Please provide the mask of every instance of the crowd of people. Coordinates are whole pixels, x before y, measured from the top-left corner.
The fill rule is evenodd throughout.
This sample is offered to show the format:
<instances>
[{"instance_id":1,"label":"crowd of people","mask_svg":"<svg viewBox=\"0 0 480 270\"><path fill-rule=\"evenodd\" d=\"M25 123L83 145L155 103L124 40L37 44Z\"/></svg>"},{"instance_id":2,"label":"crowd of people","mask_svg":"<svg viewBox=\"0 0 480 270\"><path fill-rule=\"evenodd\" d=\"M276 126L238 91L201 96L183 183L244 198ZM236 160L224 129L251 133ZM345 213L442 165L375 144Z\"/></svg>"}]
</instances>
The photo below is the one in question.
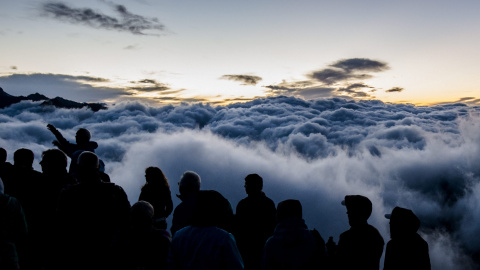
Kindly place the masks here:
<instances>
[{"instance_id":1,"label":"crowd of people","mask_svg":"<svg viewBox=\"0 0 480 270\"><path fill-rule=\"evenodd\" d=\"M54 126L49 124L48 128L57 139L52 143L58 148L43 151L40 163L42 173L33 169L34 152L24 148L16 150L13 155L13 165L7 161L7 152L0 147L0 269L145 269L210 269L282 270L311 269L380 269L380 259L384 250L384 240L376 228L366 222L372 213L372 203L367 197L360 195L347 195L341 203L346 207L350 229L341 234L337 245L331 236L326 243L317 230L308 228L302 216L302 206L299 200L285 200L276 205L263 191L263 178L256 173L245 176L245 189L247 196L238 203L234 212L230 202L216 190L201 190L201 177L193 171L185 171L178 183L181 203L174 208L168 179L159 167L145 168L145 181L137 202L131 205L123 188L113 182L105 171L105 165L95 153L98 144L91 140L90 131L80 128L76 134L76 143L69 143ZM386 217L390 220L390 240L386 247L383 269L430 269L428 245L417 232L421 222L411 210L396 206ZM173 213L169 232L166 219ZM68 158L72 159L67 171Z\"/></svg>"}]
</instances>

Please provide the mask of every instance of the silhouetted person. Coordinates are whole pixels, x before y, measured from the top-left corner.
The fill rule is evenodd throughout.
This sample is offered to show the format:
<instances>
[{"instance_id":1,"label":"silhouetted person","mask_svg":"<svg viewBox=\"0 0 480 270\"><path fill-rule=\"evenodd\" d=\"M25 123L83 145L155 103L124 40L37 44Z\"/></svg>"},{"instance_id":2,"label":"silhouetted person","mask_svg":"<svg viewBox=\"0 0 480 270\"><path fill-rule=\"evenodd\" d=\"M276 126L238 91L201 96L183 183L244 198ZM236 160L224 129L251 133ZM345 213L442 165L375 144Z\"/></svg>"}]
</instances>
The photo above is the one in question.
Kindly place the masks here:
<instances>
[{"instance_id":1,"label":"silhouetted person","mask_svg":"<svg viewBox=\"0 0 480 270\"><path fill-rule=\"evenodd\" d=\"M6 174L2 179L4 184L4 192L9 195L17 199L21 205L25 215L29 231L27 237L24 242L18 244L18 249L21 269L37 269L40 265L41 255L36 251L41 233L43 219L42 212L42 203L43 195L41 191L43 186L41 173L33 169L34 153L29 149L22 148L14 151L14 165Z\"/></svg>"},{"instance_id":2,"label":"silhouetted person","mask_svg":"<svg viewBox=\"0 0 480 270\"><path fill-rule=\"evenodd\" d=\"M263 269L270 270L284 269L297 270L322 269L323 262L325 251L325 243L317 230L310 231L307 227L302 217L302 204L297 200L286 200L279 203L277 209L277 217L278 223L275 229L273 236L268 239L264 247L263 264Z\"/></svg>"},{"instance_id":3,"label":"silhouetted person","mask_svg":"<svg viewBox=\"0 0 480 270\"><path fill-rule=\"evenodd\" d=\"M150 270L166 269L167 265L167 260L170 247L170 235L166 230L154 228L154 208L150 203L143 201L139 201L133 205L130 211L130 220L128 228L121 232L114 246L115 263L118 266L114 269L137 270L139 269Z\"/></svg>"},{"instance_id":4,"label":"silhouetted person","mask_svg":"<svg viewBox=\"0 0 480 270\"><path fill-rule=\"evenodd\" d=\"M154 220L155 224L158 228L165 229L167 228L166 219L173 211L173 204L171 196L170 187L167 179L161 169L157 167L148 167L145 171L146 184L142 187L139 199L140 200L148 202L153 206L155 211Z\"/></svg>"},{"instance_id":5,"label":"silhouetted person","mask_svg":"<svg viewBox=\"0 0 480 270\"><path fill-rule=\"evenodd\" d=\"M172 223L171 230L172 237L174 236L175 232L182 228L191 224L191 220L196 197L200 190L201 180L200 176L196 173L191 171L186 171L182 176L179 183L178 182L180 195L176 196L181 199L182 202L176 207L173 213Z\"/></svg>"},{"instance_id":6,"label":"silhouetted person","mask_svg":"<svg viewBox=\"0 0 480 270\"><path fill-rule=\"evenodd\" d=\"M54 258L52 258L52 254L55 254L56 243L53 239L56 234L57 226L56 214L59 196L63 189L76 184L76 179L71 176L67 171L67 156L60 149L50 149L42 152L42 159L40 163L42 170L43 185L41 190L42 196L42 200L38 202L42 204L41 208L42 212L42 218L38 252L40 257L43 261L42 264L46 266L52 266Z\"/></svg>"},{"instance_id":7,"label":"silhouetted person","mask_svg":"<svg viewBox=\"0 0 480 270\"><path fill-rule=\"evenodd\" d=\"M59 228L61 249L60 257L63 259L59 268L64 269L109 269L110 265L109 256L109 251L114 235L127 224L130 208L130 204L124 191L121 187L112 183L106 183L101 180L98 170L99 162L98 157L92 152L85 151L78 158L79 183L63 190L60 195L58 207Z\"/></svg>"},{"instance_id":8,"label":"silhouetted person","mask_svg":"<svg viewBox=\"0 0 480 270\"><path fill-rule=\"evenodd\" d=\"M4 148L0 148L0 178L3 178L6 173L11 169L13 165L9 162L6 161L7 157L7 152Z\"/></svg>"},{"instance_id":9,"label":"silhouetted person","mask_svg":"<svg viewBox=\"0 0 480 270\"><path fill-rule=\"evenodd\" d=\"M21 205L14 197L4 194L4 188L3 183L0 179L0 269L5 270L20 270L19 259L17 252L17 247L18 243L23 241L27 233L27 224Z\"/></svg>"},{"instance_id":10,"label":"silhouetted person","mask_svg":"<svg viewBox=\"0 0 480 270\"><path fill-rule=\"evenodd\" d=\"M76 144L71 143L65 139L61 133L52 125L48 123L47 128L53 133L57 140L53 141L52 143L65 153L70 157L71 157L74 152L80 150L94 152L97 147L98 149L98 145L95 141L91 141L91 133L87 129L83 128L78 129L76 133L75 140L76 138Z\"/></svg>"},{"instance_id":11,"label":"silhouetted person","mask_svg":"<svg viewBox=\"0 0 480 270\"><path fill-rule=\"evenodd\" d=\"M243 269L243 264L241 256L237 248L233 235L221 228L228 220L231 207L230 203L218 191L209 190L205 191L200 191L196 199L191 225L183 228L175 233L172 240L171 252L169 256L169 269L174 270L201 269L218 270L222 269L233 270L239 270Z\"/></svg>"},{"instance_id":12,"label":"silhouetted person","mask_svg":"<svg viewBox=\"0 0 480 270\"><path fill-rule=\"evenodd\" d=\"M84 151L94 152L98 148L98 144L94 141L91 141L91 133L87 129L83 128L78 129L75 137L76 143L71 143L63 137L63 136L52 124L48 124L47 127L54 135L57 138L52 143L65 153L69 157L71 158L71 162L69 170L69 173L76 177L78 160L79 155ZM102 171L103 162L99 160L99 167ZM108 180L104 182L109 182Z\"/></svg>"},{"instance_id":13,"label":"silhouetted person","mask_svg":"<svg viewBox=\"0 0 480 270\"><path fill-rule=\"evenodd\" d=\"M235 235L239 249L245 264L245 269L250 270L260 269L263 250L266 240L272 235L276 225L276 210L274 202L269 198L265 194L262 190L263 186L263 179L257 174L250 174L245 177L245 190L248 196L240 201L236 208L236 226Z\"/></svg>"},{"instance_id":14,"label":"silhouetted person","mask_svg":"<svg viewBox=\"0 0 480 270\"><path fill-rule=\"evenodd\" d=\"M385 216L390 219L390 232L391 240L387 243L384 266L384 270L398 270L402 269L417 270L430 270L431 268L429 256L428 244L417 232L420 226L420 221L416 215L411 210L399 207L395 207L390 215Z\"/></svg>"},{"instance_id":15,"label":"silhouetted person","mask_svg":"<svg viewBox=\"0 0 480 270\"><path fill-rule=\"evenodd\" d=\"M373 269L378 270L381 256L383 252L384 240L376 228L368 224L367 221L371 214L372 210L372 202L367 198L360 195L347 195L342 203L346 206L347 210L348 220L351 228L340 235L337 250L337 256L339 269L357 269L368 270Z\"/></svg>"}]
</instances>

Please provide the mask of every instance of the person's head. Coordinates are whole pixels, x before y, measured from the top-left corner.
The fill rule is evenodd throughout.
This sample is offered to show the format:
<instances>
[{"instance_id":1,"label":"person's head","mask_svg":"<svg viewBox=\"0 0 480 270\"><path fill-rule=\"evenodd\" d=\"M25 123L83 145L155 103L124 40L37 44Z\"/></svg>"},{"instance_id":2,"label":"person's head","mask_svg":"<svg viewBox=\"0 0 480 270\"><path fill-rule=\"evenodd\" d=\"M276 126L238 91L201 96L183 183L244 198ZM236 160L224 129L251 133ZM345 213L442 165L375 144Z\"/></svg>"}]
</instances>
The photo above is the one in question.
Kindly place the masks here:
<instances>
[{"instance_id":1,"label":"person's head","mask_svg":"<svg viewBox=\"0 0 480 270\"><path fill-rule=\"evenodd\" d=\"M139 201L133 205L130 210L130 220L133 227L138 228L149 228L151 227L153 223L154 211L154 207L149 203L145 201Z\"/></svg>"},{"instance_id":2,"label":"person's head","mask_svg":"<svg viewBox=\"0 0 480 270\"><path fill-rule=\"evenodd\" d=\"M75 139L76 137L76 143L79 144L84 144L89 142L91 138L91 134L88 130L84 128L80 128L76 133Z\"/></svg>"},{"instance_id":3,"label":"person's head","mask_svg":"<svg viewBox=\"0 0 480 270\"><path fill-rule=\"evenodd\" d=\"M416 215L409 209L399 207L395 207L390 214L385 215L386 218L390 219L390 234L392 239L410 235L416 233L420 226L420 221Z\"/></svg>"},{"instance_id":4,"label":"person's head","mask_svg":"<svg viewBox=\"0 0 480 270\"><path fill-rule=\"evenodd\" d=\"M200 190L197 196L195 202L192 219L192 226L198 226L203 227L214 226L222 228L229 222L233 213L229 201L218 192L214 190Z\"/></svg>"},{"instance_id":5,"label":"person's head","mask_svg":"<svg viewBox=\"0 0 480 270\"><path fill-rule=\"evenodd\" d=\"M0 148L0 163L5 163L7 158L7 152L4 148Z\"/></svg>"},{"instance_id":6,"label":"person's head","mask_svg":"<svg viewBox=\"0 0 480 270\"><path fill-rule=\"evenodd\" d=\"M42 160L40 161L41 169L42 167L42 172L46 173L51 172L62 172L66 171L67 163L67 158L66 154L62 151L58 149L51 149L44 151L42 154Z\"/></svg>"},{"instance_id":7,"label":"person's head","mask_svg":"<svg viewBox=\"0 0 480 270\"><path fill-rule=\"evenodd\" d=\"M33 163L34 159L34 155L33 151L29 149L22 148L17 150L14 153L14 165L16 166L28 168L32 168Z\"/></svg>"},{"instance_id":8,"label":"person's head","mask_svg":"<svg viewBox=\"0 0 480 270\"><path fill-rule=\"evenodd\" d=\"M347 195L342 203L347 209L347 213L350 226L365 224L370 216L372 211L372 203L368 198L361 195Z\"/></svg>"},{"instance_id":9,"label":"person's head","mask_svg":"<svg viewBox=\"0 0 480 270\"><path fill-rule=\"evenodd\" d=\"M159 184L169 187L168 179L165 176L163 172L160 168L151 166L145 169L145 174L146 182L149 184Z\"/></svg>"},{"instance_id":10,"label":"person's head","mask_svg":"<svg viewBox=\"0 0 480 270\"><path fill-rule=\"evenodd\" d=\"M257 174L250 174L245 177L245 190L247 194L261 193L263 186L263 179Z\"/></svg>"},{"instance_id":11,"label":"person's head","mask_svg":"<svg viewBox=\"0 0 480 270\"><path fill-rule=\"evenodd\" d=\"M99 161L98 157L95 153L87 151L83 151L78 157L77 163L78 169L77 168L78 172L79 181L83 181L92 177L98 178Z\"/></svg>"},{"instance_id":12,"label":"person's head","mask_svg":"<svg viewBox=\"0 0 480 270\"><path fill-rule=\"evenodd\" d=\"M186 171L182 176L179 183L179 190L181 195L183 196L187 196L198 193L200 190L201 180L200 176L196 173L192 171Z\"/></svg>"},{"instance_id":13,"label":"person's head","mask_svg":"<svg viewBox=\"0 0 480 270\"><path fill-rule=\"evenodd\" d=\"M277 209L277 221L280 222L287 219L291 219L293 218L298 219L302 219L302 206L300 202L301 201L290 199L282 201L278 204Z\"/></svg>"}]
</instances>

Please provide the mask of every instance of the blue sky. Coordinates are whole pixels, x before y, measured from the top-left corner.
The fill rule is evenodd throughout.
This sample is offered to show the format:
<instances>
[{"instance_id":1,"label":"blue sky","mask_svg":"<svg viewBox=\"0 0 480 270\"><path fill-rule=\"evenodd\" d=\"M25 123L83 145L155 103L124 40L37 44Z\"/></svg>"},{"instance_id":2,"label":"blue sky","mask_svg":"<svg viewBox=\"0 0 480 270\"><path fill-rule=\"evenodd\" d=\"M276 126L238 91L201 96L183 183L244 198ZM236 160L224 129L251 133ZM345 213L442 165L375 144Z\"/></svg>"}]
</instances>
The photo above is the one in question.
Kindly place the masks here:
<instances>
[{"instance_id":1,"label":"blue sky","mask_svg":"<svg viewBox=\"0 0 480 270\"><path fill-rule=\"evenodd\" d=\"M379 99L383 101L428 104L461 100L474 103L480 98L479 53L480 2L476 1L294 1L107 1L97 0L81 1L1 1L0 22L0 49L4 52L0 57L0 85L6 92L16 95L37 92L53 97L58 95L81 101L118 102L124 100L138 99L152 103L164 103L184 101L219 102L233 102L280 94L293 95L309 99L338 96L357 99ZM387 67L379 71L359 70L352 76L327 83L311 77L315 72L329 70L338 62L349 59L360 59L382 63ZM87 10L100 17L117 20L117 26L101 25L91 17L80 20L74 16ZM137 19L135 26L144 28L128 31L128 20ZM271 91L280 88L285 91Z\"/></svg>"}]
</instances>

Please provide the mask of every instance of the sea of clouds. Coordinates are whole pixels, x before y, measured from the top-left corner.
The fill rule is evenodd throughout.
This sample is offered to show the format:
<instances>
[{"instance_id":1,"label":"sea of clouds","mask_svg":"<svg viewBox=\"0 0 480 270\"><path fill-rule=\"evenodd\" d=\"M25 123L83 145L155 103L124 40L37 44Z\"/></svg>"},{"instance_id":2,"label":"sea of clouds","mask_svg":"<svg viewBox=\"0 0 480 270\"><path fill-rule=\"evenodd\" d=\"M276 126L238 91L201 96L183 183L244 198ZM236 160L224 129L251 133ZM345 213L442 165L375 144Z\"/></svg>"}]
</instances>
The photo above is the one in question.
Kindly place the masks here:
<instances>
[{"instance_id":1,"label":"sea of clouds","mask_svg":"<svg viewBox=\"0 0 480 270\"><path fill-rule=\"evenodd\" d=\"M280 96L224 106L197 104L170 105L153 107L134 102L117 104L106 110L95 113L86 109L69 110L38 106L36 102L23 102L0 110L0 146L9 152L8 160L12 161L13 152L19 148L31 148L36 155L35 168L40 169L39 162L42 151L53 147L51 143L54 137L46 128L47 122L54 125L73 143L76 130L81 127L88 128L99 145L96 153L106 162L106 171L114 182L122 186L133 204L137 199L144 181L144 169L149 166L159 166L169 179L175 206L180 202L174 195L178 193L178 180L185 170L195 170L202 178L202 189L216 189L229 199L233 207L245 196L243 179L249 173L259 173L264 179L264 191L275 203L291 198L300 200L304 209L304 217L308 226L319 230L325 239L332 235L337 242L339 234L349 228L345 208L340 203L346 194L363 194L373 201L373 212L369 222L378 228L387 243L389 239L388 220L383 217L396 206L411 208L422 221L421 235L429 242L432 269L475 269L479 266L474 262L480 253L480 242L476 240L480 232L480 108L454 104L421 107L403 104L390 104L379 101L350 101L342 99L326 99L310 101Z\"/></svg>"}]
</instances>

